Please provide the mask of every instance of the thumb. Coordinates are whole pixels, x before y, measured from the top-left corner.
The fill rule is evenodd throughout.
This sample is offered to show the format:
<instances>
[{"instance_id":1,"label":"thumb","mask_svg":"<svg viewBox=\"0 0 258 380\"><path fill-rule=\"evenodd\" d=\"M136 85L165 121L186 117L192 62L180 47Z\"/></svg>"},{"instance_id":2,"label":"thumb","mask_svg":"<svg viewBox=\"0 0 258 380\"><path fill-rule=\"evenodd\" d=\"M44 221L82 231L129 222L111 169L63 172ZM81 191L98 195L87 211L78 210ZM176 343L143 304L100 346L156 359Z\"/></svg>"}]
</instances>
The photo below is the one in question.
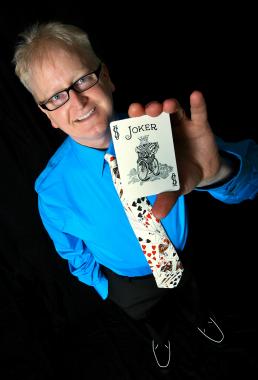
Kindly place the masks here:
<instances>
[{"instance_id":1,"label":"thumb","mask_svg":"<svg viewBox=\"0 0 258 380\"><path fill-rule=\"evenodd\" d=\"M201 92L197 91L195 91L191 94L190 98L191 116L191 120L197 124L202 123L208 122L207 109L205 100Z\"/></svg>"},{"instance_id":2,"label":"thumb","mask_svg":"<svg viewBox=\"0 0 258 380\"><path fill-rule=\"evenodd\" d=\"M174 191L172 192L165 192L158 194L154 204L152 208L152 211L154 215L157 219L161 219L165 217L170 211L173 207L177 200L179 196L179 191Z\"/></svg>"}]
</instances>

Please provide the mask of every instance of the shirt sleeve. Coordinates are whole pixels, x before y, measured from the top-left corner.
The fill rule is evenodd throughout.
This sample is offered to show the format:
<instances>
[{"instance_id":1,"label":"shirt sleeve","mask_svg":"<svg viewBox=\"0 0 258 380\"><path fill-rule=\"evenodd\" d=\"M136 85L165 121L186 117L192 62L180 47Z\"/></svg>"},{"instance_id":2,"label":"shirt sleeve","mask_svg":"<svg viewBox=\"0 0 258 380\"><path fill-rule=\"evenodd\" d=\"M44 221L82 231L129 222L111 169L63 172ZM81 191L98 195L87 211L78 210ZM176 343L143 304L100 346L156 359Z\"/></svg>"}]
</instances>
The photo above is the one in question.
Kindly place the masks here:
<instances>
[{"instance_id":1,"label":"shirt sleeve","mask_svg":"<svg viewBox=\"0 0 258 380\"><path fill-rule=\"evenodd\" d=\"M217 142L220 150L221 150L236 157L240 162L239 169L235 176L222 185L216 184L210 186L206 189L204 188L196 189L200 191L207 191L215 198L225 203L231 204L238 203L246 200L250 200L256 197L258 190L258 146L254 140L248 139L239 142L229 143L217 138Z\"/></svg>"},{"instance_id":2,"label":"shirt sleeve","mask_svg":"<svg viewBox=\"0 0 258 380\"><path fill-rule=\"evenodd\" d=\"M99 263L95 260L93 255L82 240L65 232L60 224L61 217L54 216L50 209L46 206L39 196L38 204L39 206L39 211L43 224L52 240L56 250L60 256L68 261L69 268L70 272L82 282L88 285L93 286L100 296L104 299L106 299L108 295L108 281L104 274L101 272Z\"/></svg>"}]
</instances>

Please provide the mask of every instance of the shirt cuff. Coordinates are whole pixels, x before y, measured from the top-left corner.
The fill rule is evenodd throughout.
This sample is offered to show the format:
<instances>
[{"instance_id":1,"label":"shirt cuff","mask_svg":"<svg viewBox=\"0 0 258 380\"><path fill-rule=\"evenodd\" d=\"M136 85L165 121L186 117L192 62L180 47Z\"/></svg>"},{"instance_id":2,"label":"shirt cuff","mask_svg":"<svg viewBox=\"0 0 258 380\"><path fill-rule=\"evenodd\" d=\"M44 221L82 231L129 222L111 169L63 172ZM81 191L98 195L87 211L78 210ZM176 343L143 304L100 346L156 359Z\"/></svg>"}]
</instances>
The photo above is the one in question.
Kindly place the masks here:
<instances>
[{"instance_id":1,"label":"shirt cuff","mask_svg":"<svg viewBox=\"0 0 258 380\"><path fill-rule=\"evenodd\" d=\"M104 274L102 274L99 282L98 282L93 285L98 294L100 295L103 300L105 300L108 296L108 281Z\"/></svg>"},{"instance_id":2,"label":"shirt cuff","mask_svg":"<svg viewBox=\"0 0 258 380\"><path fill-rule=\"evenodd\" d=\"M196 190L210 190L220 188L227 184L233 179L237 176L240 170L241 162L241 158L237 155L226 151L220 150L219 151L220 156L224 158L225 160L230 162L232 172L231 173L231 174L224 179L211 184L206 186L197 187Z\"/></svg>"}]
</instances>

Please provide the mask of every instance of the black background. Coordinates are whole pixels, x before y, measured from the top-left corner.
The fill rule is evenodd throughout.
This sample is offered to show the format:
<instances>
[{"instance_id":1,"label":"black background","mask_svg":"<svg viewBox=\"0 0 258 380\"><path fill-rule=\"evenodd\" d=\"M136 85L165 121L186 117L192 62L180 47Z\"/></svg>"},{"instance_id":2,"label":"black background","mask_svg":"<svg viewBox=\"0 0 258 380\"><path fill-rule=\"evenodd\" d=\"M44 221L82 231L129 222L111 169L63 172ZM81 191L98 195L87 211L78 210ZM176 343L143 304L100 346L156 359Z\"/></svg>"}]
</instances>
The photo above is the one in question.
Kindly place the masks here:
<instances>
[{"instance_id":1,"label":"black background","mask_svg":"<svg viewBox=\"0 0 258 380\"><path fill-rule=\"evenodd\" d=\"M15 77L11 61L17 34L31 23L37 21L58 20L76 24L88 32L96 51L107 64L116 87L115 101L119 110L126 111L131 101L149 102L175 96L188 111L190 93L197 88L204 93L207 103L210 123L216 134L229 141L251 138L257 142L256 104L257 100L256 50L257 40L257 29L254 10L247 5L227 9L218 2L191 8L160 4L139 9L139 4L121 2L118 7L77 3L64 7L37 3L33 6L6 6L1 10L0 21L1 46L0 51L0 155L1 190L0 227L1 244L0 249L0 356L3 379L15 378L24 374L26 379L49 379L61 374L86 375L100 359L104 361L97 371L111 379L152 378L151 374L138 367L133 357L123 368L117 348L123 339L129 339L125 322L114 314L111 305L103 303L92 289L80 283L68 273L67 265L55 252L38 216L36 196L33 189L35 179L62 140L63 135L51 129L46 118L39 111L30 95ZM198 278L212 305L224 319L226 325L233 326L235 343L230 349L232 364L241 357L243 364L234 364L236 373L244 372L244 363L253 353L253 337L256 332L256 277L257 199L237 205L224 205L214 200L207 194L194 192L187 197L190 219L190 236L193 246L193 266ZM250 359L247 364L250 374L255 363ZM240 356L239 339L242 343Z\"/></svg>"}]
</instances>

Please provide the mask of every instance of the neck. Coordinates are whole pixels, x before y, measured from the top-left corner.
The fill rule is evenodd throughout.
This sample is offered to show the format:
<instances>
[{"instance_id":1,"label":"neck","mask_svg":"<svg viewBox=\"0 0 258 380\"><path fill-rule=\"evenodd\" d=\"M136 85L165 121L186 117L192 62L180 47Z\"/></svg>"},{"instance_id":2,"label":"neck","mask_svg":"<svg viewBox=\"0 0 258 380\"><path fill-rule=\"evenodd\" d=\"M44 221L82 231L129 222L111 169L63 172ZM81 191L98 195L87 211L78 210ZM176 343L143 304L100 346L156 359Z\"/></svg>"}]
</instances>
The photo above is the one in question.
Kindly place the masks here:
<instances>
[{"instance_id":1,"label":"neck","mask_svg":"<svg viewBox=\"0 0 258 380\"><path fill-rule=\"evenodd\" d=\"M75 141L81 145L96 149L103 150L107 149L110 143L111 137L111 133L109 129L108 129L105 134L100 138L93 140L95 139L79 138L73 138Z\"/></svg>"}]
</instances>

